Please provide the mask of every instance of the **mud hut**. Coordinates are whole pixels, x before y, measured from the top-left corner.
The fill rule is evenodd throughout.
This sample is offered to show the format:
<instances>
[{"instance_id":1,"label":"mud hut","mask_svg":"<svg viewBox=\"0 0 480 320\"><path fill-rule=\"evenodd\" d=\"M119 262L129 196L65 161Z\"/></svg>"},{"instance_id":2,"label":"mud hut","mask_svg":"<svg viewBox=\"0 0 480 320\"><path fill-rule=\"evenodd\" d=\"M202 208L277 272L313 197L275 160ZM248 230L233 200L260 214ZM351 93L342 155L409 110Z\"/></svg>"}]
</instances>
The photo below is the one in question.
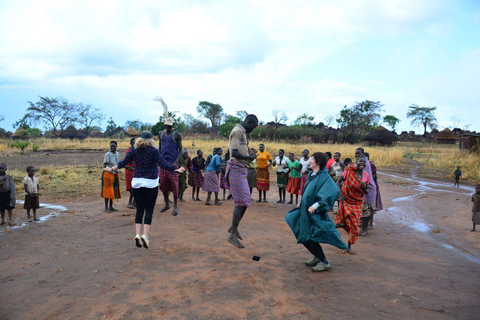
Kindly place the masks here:
<instances>
[{"instance_id":1,"label":"mud hut","mask_svg":"<svg viewBox=\"0 0 480 320\"><path fill-rule=\"evenodd\" d=\"M457 136L448 128L445 128L444 130L440 132L435 136L435 140L437 144L455 144L457 140Z\"/></svg>"},{"instance_id":2,"label":"mud hut","mask_svg":"<svg viewBox=\"0 0 480 320\"><path fill-rule=\"evenodd\" d=\"M126 132L127 136L128 136L132 138L136 138L140 136L140 134L137 130L132 127L129 127L127 131Z\"/></svg>"},{"instance_id":3,"label":"mud hut","mask_svg":"<svg viewBox=\"0 0 480 320\"><path fill-rule=\"evenodd\" d=\"M19 127L12 135L12 139L15 140L28 140L29 136L28 132L24 129L21 127Z\"/></svg>"},{"instance_id":4,"label":"mud hut","mask_svg":"<svg viewBox=\"0 0 480 320\"><path fill-rule=\"evenodd\" d=\"M480 134L478 134L466 133L459 137L459 147L461 151L479 152L480 148Z\"/></svg>"},{"instance_id":5,"label":"mud hut","mask_svg":"<svg viewBox=\"0 0 480 320\"><path fill-rule=\"evenodd\" d=\"M370 132L365 136L361 139L369 146L393 146L399 140L398 136L382 126L377 126L374 130Z\"/></svg>"}]
</instances>

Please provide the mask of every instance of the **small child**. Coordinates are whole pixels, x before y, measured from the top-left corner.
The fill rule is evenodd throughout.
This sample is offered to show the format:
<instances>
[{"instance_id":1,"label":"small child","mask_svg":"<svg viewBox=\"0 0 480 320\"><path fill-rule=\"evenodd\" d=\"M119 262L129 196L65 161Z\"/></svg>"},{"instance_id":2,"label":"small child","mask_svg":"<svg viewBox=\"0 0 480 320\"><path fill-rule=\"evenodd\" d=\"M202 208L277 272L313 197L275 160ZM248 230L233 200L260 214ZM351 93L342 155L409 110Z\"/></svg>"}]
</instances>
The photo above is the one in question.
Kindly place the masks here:
<instances>
[{"instance_id":1,"label":"small child","mask_svg":"<svg viewBox=\"0 0 480 320\"><path fill-rule=\"evenodd\" d=\"M36 215L36 211L39 207L39 199L38 194L39 188L39 180L34 176L35 172L35 168L32 166L28 166L26 169L28 175L23 179L24 187L24 192L25 198L24 207L27 211L27 217L29 222L33 222L30 215L30 210L33 210L33 221L39 221Z\"/></svg>"},{"instance_id":2,"label":"small child","mask_svg":"<svg viewBox=\"0 0 480 320\"><path fill-rule=\"evenodd\" d=\"M345 157L344 162L345 167L349 165L350 164L352 164L352 160L350 158L346 158Z\"/></svg>"},{"instance_id":3,"label":"small child","mask_svg":"<svg viewBox=\"0 0 480 320\"><path fill-rule=\"evenodd\" d=\"M455 177L454 188L456 185L458 189L459 187L459 182L460 178L462 175L462 171L460 170L460 166L457 166L457 168L454 172L454 179Z\"/></svg>"},{"instance_id":4,"label":"small child","mask_svg":"<svg viewBox=\"0 0 480 320\"><path fill-rule=\"evenodd\" d=\"M10 175L6 175L7 168L6 164L2 163L0 165L0 205L1 221L1 225L5 225L5 210L9 211L8 212L9 218L9 225L12 226L16 224L13 221L13 217L12 210L15 208L16 198L14 181Z\"/></svg>"},{"instance_id":5,"label":"small child","mask_svg":"<svg viewBox=\"0 0 480 320\"><path fill-rule=\"evenodd\" d=\"M476 224L480 224L480 184L476 184L475 192L472 196L473 207L472 208L472 213L473 229L470 231L474 232L475 230Z\"/></svg>"}]
</instances>

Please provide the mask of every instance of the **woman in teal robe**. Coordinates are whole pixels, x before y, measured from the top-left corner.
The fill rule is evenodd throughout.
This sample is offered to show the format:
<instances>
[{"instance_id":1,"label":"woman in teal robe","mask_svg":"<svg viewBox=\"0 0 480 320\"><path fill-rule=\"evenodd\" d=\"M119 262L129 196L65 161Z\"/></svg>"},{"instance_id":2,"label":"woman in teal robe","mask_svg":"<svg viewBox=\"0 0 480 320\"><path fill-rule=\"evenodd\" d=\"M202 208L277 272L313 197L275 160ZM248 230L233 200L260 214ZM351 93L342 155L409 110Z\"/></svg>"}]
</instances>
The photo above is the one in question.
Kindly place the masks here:
<instances>
[{"instance_id":1,"label":"woman in teal robe","mask_svg":"<svg viewBox=\"0 0 480 320\"><path fill-rule=\"evenodd\" d=\"M337 198L339 191L335 183L329 175L326 166L326 158L323 153L317 152L310 158L312 171L308 176L303 192L302 198L299 206L289 211L286 215L285 220L295 235L298 243L302 243L313 255L312 259L306 262L306 266L313 266L312 271L325 271L330 269L330 263L326 258L320 243L327 243L342 249L346 250L347 248L335 227L334 223L328 215L328 211L333 205Z\"/></svg>"}]
</instances>

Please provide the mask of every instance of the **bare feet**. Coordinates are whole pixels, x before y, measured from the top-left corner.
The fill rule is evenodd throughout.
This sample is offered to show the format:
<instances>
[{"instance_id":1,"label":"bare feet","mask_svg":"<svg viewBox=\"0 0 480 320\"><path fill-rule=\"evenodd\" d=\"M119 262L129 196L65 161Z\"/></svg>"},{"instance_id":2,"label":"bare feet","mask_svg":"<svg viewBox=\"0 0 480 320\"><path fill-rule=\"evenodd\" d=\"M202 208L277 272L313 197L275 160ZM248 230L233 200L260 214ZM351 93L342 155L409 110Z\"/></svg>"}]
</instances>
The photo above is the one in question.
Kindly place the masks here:
<instances>
[{"instance_id":1,"label":"bare feet","mask_svg":"<svg viewBox=\"0 0 480 320\"><path fill-rule=\"evenodd\" d=\"M241 240L243 240L243 239L240 235L238 231L237 232L237 238ZM230 234L231 232L232 227L231 227L227 230Z\"/></svg>"},{"instance_id":2,"label":"bare feet","mask_svg":"<svg viewBox=\"0 0 480 320\"><path fill-rule=\"evenodd\" d=\"M112 207L111 207L108 209L112 212L118 211L118 210Z\"/></svg>"},{"instance_id":3,"label":"bare feet","mask_svg":"<svg viewBox=\"0 0 480 320\"><path fill-rule=\"evenodd\" d=\"M345 251L348 253L352 255L353 255L357 254L350 248L349 248Z\"/></svg>"},{"instance_id":4,"label":"bare feet","mask_svg":"<svg viewBox=\"0 0 480 320\"><path fill-rule=\"evenodd\" d=\"M196 201L203 201L198 197L197 196Z\"/></svg>"},{"instance_id":5,"label":"bare feet","mask_svg":"<svg viewBox=\"0 0 480 320\"><path fill-rule=\"evenodd\" d=\"M106 213L110 213L113 212L109 209L105 209L104 212Z\"/></svg>"},{"instance_id":6,"label":"bare feet","mask_svg":"<svg viewBox=\"0 0 480 320\"><path fill-rule=\"evenodd\" d=\"M293 201L290 201L286 204L293 204Z\"/></svg>"},{"instance_id":7,"label":"bare feet","mask_svg":"<svg viewBox=\"0 0 480 320\"><path fill-rule=\"evenodd\" d=\"M26 221L31 222L34 220L32 218L27 218L29 219Z\"/></svg>"},{"instance_id":8,"label":"bare feet","mask_svg":"<svg viewBox=\"0 0 480 320\"><path fill-rule=\"evenodd\" d=\"M182 198L178 198L178 201L180 202L184 202L186 201Z\"/></svg>"},{"instance_id":9,"label":"bare feet","mask_svg":"<svg viewBox=\"0 0 480 320\"><path fill-rule=\"evenodd\" d=\"M231 234L227 240L228 242L232 244L238 248L245 248L245 247L235 236Z\"/></svg>"},{"instance_id":10,"label":"bare feet","mask_svg":"<svg viewBox=\"0 0 480 320\"><path fill-rule=\"evenodd\" d=\"M131 209L135 209L136 207L131 203L130 202L127 206L127 208Z\"/></svg>"},{"instance_id":11,"label":"bare feet","mask_svg":"<svg viewBox=\"0 0 480 320\"><path fill-rule=\"evenodd\" d=\"M16 224L14 222L10 221L9 224L9 226L15 226Z\"/></svg>"},{"instance_id":12,"label":"bare feet","mask_svg":"<svg viewBox=\"0 0 480 320\"><path fill-rule=\"evenodd\" d=\"M214 204L218 206L222 205L222 202L220 201L215 201L215 203Z\"/></svg>"},{"instance_id":13,"label":"bare feet","mask_svg":"<svg viewBox=\"0 0 480 320\"><path fill-rule=\"evenodd\" d=\"M474 232L475 232L475 229L473 229L469 231Z\"/></svg>"},{"instance_id":14,"label":"bare feet","mask_svg":"<svg viewBox=\"0 0 480 320\"><path fill-rule=\"evenodd\" d=\"M267 203L269 202L265 199L264 198L263 202Z\"/></svg>"},{"instance_id":15,"label":"bare feet","mask_svg":"<svg viewBox=\"0 0 480 320\"><path fill-rule=\"evenodd\" d=\"M262 202L262 200L260 199L256 201L257 203Z\"/></svg>"},{"instance_id":16,"label":"bare feet","mask_svg":"<svg viewBox=\"0 0 480 320\"><path fill-rule=\"evenodd\" d=\"M35 218L34 221L39 222L37 221L41 221L37 218Z\"/></svg>"},{"instance_id":17,"label":"bare feet","mask_svg":"<svg viewBox=\"0 0 480 320\"><path fill-rule=\"evenodd\" d=\"M206 202L205 200L205 205L211 205L211 203L207 200Z\"/></svg>"},{"instance_id":18,"label":"bare feet","mask_svg":"<svg viewBox=\"0 0 480 320\"><path fill-rule=\"evenodd\" d=\"M161 210L160 208L160 212L164 212L170 209L170 207L167 203Z\"/></svg>"},{"instance_id":19,"label":"bare feet","mask_svg":"<svg viewBox=\"0 0 480 320\"><path fill-rule=\"evenodd\" d=\"M1 225L5 225L5 222L3 220L0 224ZM230 231L229 230L229 232L230 232Z\"/></svg>"},{"instance_id":20,"label":"bare feet","mask_svg":"<svg viewBox=\"0 0 480 320\"><path fill-rule=\"evenodd\" d=\"M278 201L275 202L277 203L282 203L282 200L278 200Z\"/></svg>"}]
</instances>

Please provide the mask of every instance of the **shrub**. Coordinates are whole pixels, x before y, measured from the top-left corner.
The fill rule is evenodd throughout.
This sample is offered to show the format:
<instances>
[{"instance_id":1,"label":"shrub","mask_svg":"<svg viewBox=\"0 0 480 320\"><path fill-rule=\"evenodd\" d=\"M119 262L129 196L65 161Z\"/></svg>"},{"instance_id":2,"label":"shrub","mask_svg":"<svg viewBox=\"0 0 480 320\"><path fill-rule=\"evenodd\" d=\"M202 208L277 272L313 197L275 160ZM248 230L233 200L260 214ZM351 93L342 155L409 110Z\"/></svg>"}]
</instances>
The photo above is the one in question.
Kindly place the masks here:
<instances>
[{"instance_id":1,"label":"shrub","mask_svg":"<svg viewBox=\"0 0 480 320\"><path fill-rule=\"evenodd\" d=\"M17 149L21 150L21 153L24 154L24 149L28 147L30 144L30 142L26 141L20 141L18 140L13 143L13 147L17 148Z\"/></svg>"}]
</instances>

